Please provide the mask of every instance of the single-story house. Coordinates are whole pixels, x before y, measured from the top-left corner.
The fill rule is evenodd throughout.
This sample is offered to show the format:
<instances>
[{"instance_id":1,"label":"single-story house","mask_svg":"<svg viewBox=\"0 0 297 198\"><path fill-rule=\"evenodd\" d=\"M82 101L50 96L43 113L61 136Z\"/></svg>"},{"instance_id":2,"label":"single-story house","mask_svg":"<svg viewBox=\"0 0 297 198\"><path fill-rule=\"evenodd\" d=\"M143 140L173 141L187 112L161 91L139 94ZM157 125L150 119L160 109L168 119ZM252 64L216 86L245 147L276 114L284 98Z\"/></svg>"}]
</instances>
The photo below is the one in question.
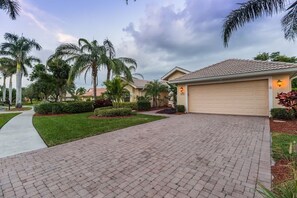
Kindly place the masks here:
<instances>
[{"instance_id":1,"label":"single-story house","mask_svg":"<svg viewBox=\"0 0 297 198\"><path fill-rule=\"evenodd\" d=\"M270 116L270 109L281 107L276 99L277 93L291 91L291 80L297 75L297 64L278 62L258 61L248 60L229 59L190 73L170 81L170 83L174 83L178 85L178 89L177 104L186 106L186 111L192 113L201 113L222 114L241 115L264 116Z\"/></svg>"},{"instance_id":2,"label":"single-story house","mask_svg":"<svg viewBox=\"0 0 297 198\"><path fill-rule=\"evenodd\" d=\"M130 94L131 95L124 100L127 102L135 102L137 101L137 97L141 96L145 96L146 92L144 88L150 81L136 78L133 78L133 82L128 82L128 84L126 87ZM171 80L175 79L191 72L187 70L180 67L175 67L167 73L161 78L161 82L165 84L167 84L168 81ZM165 92L160 94L160 97L158 102L159 106L164 106L168 105L168 102L170 105L170 101L168 99L168 92Z\"/></svg>"},{"instance_id":3,"label":"single-story house","mask_svg":"<svg viewBox=\"0 0 297 198\"><path fill-rule=\"evenodd\" d=\"M92 100L93 98L94 90L95 89L91 88L89 89L88 89L86 93L80 96L83 101ZM106 88L96 88L96 95L98 96L102 95L105 91L106 93Z\"/></svg>"}]
</instances>

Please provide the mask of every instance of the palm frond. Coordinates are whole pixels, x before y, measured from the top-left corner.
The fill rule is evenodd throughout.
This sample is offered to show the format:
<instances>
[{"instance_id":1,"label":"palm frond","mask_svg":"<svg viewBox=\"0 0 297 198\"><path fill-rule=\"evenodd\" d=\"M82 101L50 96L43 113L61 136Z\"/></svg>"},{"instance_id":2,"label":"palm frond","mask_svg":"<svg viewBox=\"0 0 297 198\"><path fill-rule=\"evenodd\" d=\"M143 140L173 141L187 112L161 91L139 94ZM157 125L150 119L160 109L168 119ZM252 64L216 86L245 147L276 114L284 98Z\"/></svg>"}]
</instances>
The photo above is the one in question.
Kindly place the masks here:
<instances>
[{"instance_id":1,"label":"palm frond","mask_svg":"<svg viewBox=\"0 0 297 198\"><path fill-rule=\"evenodd\" d=\"M0 9L5 10L10 17L11 19L15 20L17 15L19 15L20 7L18 2L14 0L0 0Z\"/></svg>"},{"instance_id":2,"label":"palm frond","mask_svg":"<svg viewBox=\"0 0 297 198\"><path fill-rule=\"evenodd\" d=\"M285 8L285 0L250 0L246 2L239 4L240 6L239 8L232 11L225 19L223 26L223 31L222 36L224 43L225 47L227 47L231 36L234 31L243 26L247 23L255 20L260 17L265 16L270 16L274 14L284 10Z\"/></svg>"},{"instance_id":3,"label":"palm frond","mask_svg":"<svg viewBox=\"0 0 297 198\"><path fill-rule=\"evenodd\" d=\"M289 40L293 40L294 41L296 36L297 30L297 1L295 1L288 9L287 8L288 12L282 19L282 21L281 21L284 32L285 38Z\"/></svg>"}]
</instances>

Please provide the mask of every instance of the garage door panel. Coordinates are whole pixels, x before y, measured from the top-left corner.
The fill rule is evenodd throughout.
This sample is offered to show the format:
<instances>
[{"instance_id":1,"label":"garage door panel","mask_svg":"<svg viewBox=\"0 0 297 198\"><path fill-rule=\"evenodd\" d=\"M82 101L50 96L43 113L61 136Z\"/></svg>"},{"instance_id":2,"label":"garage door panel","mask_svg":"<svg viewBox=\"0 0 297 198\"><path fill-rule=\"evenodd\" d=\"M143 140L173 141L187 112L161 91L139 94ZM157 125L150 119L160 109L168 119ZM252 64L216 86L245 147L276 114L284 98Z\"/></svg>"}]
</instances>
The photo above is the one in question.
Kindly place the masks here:
<instances>
[{"instance_id":1,"label":"garage door panel","mask_svg":"<svg viewBox=\"0 0 297 198\"><path fill-rule=\"evenodd\" d=\"M202 113L232 114L237 115L254 115L267 116L269 112L268 103L268 80L259 80L257 81L252 81L220 84L202 85L189 86L188 89L189 96L188 97L189 112Z\"/></svg>"}]
</instances>

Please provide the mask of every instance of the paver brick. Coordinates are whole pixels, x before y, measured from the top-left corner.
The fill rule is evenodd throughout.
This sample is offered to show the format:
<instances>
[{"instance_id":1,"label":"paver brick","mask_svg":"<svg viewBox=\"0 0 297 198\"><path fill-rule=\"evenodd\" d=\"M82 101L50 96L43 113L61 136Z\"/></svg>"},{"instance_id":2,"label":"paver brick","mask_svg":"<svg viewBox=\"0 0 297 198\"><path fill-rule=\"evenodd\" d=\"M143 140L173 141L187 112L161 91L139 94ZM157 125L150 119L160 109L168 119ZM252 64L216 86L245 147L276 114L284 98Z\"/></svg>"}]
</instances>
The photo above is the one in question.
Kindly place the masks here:
<instances>
[{"instance_id":1,"label":"paver brick","mask_svg":"<svg viewBox=\"0 0 297 198\"><path fill-rule=\"evenodd\" d=\"M216 198L227 197L255 197L257 181L269 186L271 182L270 163L270 140L268 119L263 117L229 116L190 114L187 115L173 116L167 119L128 128L53 147L17 155L0 159L0 197L82 197L86 198L91 197L101 198L106 197L154 197L158 198L187 197L212 197Z\"/></svg>"}]
</instances>

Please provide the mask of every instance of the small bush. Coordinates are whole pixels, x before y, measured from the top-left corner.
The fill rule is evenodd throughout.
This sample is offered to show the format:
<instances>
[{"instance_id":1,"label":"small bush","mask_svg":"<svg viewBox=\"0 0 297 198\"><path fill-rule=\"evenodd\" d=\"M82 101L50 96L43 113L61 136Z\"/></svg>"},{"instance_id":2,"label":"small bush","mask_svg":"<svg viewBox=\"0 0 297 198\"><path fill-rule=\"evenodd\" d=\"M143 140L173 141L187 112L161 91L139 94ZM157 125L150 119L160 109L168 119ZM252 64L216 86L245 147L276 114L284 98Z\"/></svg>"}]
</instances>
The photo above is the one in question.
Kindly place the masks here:
<instances>
[{"instance_id":1,"label":"small bush","mask_svg":"<svg viewBox=\"0 0 297 198\"><path fill-rule=\"evenodd\" d=\"M138 102L137 100L137 107L139 111L149 111L151 109L151 105L150 101L143 100L139 100Z\"/></svg>"},{"instance_id":2,"label":"small bush","mask_svg":"<svg viewBox=\"0 0 297 198\"><path fill-rule=\"evenodd\" d=\"M156 113L165 114L175 114L176 113L176 109L174 108L168 108L161 110L156 112Z\"/></svg>"},{"instance_id":3,"label":"small bush","mask_svg":"<svg viewBox=\"0 0 297 198\"><path fill-rule=\"evenodd\" d=\"M93 110L93 103L91 102L70 102L72 103L67 103L64 107L64 113L75 113L92 112Z\"/></svg>"},{"instance_id":4,"label":"small bush","mask_svg":"<svg viewBox=\"0 0 297 198\"><path fill-rule=\"evenodd\" d=\"M183 105L177 105L177 112L179 112L184 113L185 111L185 106Z\"/></svg>"},{"instance_id":5,"label":"small bush","mask_svg":"<svg viewBox=\"0 0 297 198\"><path fill-rule=\"evenodd\" d=\"M75 113L92 112L93 110L93 103L91 102L72 102L66 103L62 102L64 103L42 103L33 107L36 113L41 114L54 114L71 113Z\"/></svg>"},{"instance_id":6,"label":"small bush","mask_svg":"<svg viewBox=\"0 0 297 198\"><path fill-rule=\"evenodd\" d=\"M94 113L96 116L103 117L110 117L123 116L127 116L132 115L132 109L130 108L120 108L104 109L98 108L96 109L95 109Z\"/></svg>"},{"instance_id":7,"label":"small bush","mask_svg":"<svg viewBox=\"0 0 297 198\"><path fill-rule=\"evenodd\" d=\"M137 103L135 102L123 102L117 103L119 102L113 102L113 106L117 108L132 108L130 109L135 110L139 109L137 107Z\"/></svg>"},{"instance_id":8,"label":"small bush","mask_svg":"<svg viewBox=\"0 0 297 198\"><path fill-rule=\"evenodd\" d=\"M296 114L295 114L294 110L288 110L284 108L274 108L272 109L271 110L271 114L272 118L276 119L287 120L292 120L296 118Z\"/></svg>"},{"instance_id":9,"label":"small bush","mask_svg":"<svg viewBox=\"0 0 297 198\"><path fill-rule=\"evenodd\" d=\"M34 106L34 109L36 113L41 114L59 114L63 113L63 108L64 110L65 103L41 103L41 104Z\"/></svg>"},{"instance_id":10,"label":"small bush","mask_svg":"<svg viewBox=\"0 0 297 198\"><path fill-rule=\"evenodd\" d=\"M94 109L104 107L113 106L112 101L109 99L102 99L104 98L95 100L93 105Z\"/></svg>"}]
</instances>

